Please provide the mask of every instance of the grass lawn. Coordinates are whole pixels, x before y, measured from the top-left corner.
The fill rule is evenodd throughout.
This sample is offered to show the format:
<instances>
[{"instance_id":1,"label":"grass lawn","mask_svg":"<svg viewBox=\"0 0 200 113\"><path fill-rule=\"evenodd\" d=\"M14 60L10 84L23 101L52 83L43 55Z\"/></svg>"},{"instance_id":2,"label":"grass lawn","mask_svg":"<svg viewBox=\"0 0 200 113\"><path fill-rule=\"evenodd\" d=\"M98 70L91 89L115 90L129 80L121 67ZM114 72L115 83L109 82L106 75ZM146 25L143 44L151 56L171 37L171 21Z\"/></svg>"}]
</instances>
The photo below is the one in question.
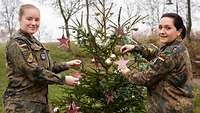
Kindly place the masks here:
<instances>
[{"instance_id":1,"label":"grass lawn","mask_svg":"<svg viewBox=\"0 0 200 113\"><path fill-rule=\"evenodd\" d=\"M1 100L0 107L0 113L3 113L2 108L2 93L7 83L7 81L5 73L5 54L4 50L5 48L5 44L0 44L0 89L1 95L0 102Z\"/></svg>"},{"instance_id":2,"label":"grass lawn","mask_svg":"<svg viewBox=\"0 0 200 113\"><path fill-rule=\"evenodd\" d=\"M194 100L195 108L194 109L194 113L200 113L200 79L195 79L197 80L194 80L193 84L193 88Z\"/></svg>"}]
</instances>

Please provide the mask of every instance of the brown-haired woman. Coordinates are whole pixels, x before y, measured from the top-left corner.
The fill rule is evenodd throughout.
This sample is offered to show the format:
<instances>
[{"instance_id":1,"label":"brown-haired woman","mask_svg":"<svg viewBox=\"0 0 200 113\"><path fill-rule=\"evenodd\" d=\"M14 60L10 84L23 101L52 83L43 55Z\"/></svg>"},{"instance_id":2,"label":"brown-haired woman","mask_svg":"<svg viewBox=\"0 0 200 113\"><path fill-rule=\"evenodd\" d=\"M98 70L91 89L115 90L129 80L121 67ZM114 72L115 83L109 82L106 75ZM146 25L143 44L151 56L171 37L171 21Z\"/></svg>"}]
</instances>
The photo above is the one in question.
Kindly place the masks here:
<instances>
[{"instance_id":1,"label":"brown-haired woman","mask_svg":"<svg viewBox=\"0 0 200 113\"><path fill-rule=\"evenodd\" d=\"M148 90L148 102L147 109L148 113L193 113L193 104L192 87L191 83L192 79L192 73L190 60L188 52L182 40L184 39L186 34L186 30L181 17L174 13L165 13L161 18L159 25L159 36L162 47L158 49L154 46L150 45L126 45L122 46L121 51L123 53L135 51L138 52L146 58L150 62L146 66L146 68L141 72L136 73L132 73L128 68L125 68L120 70L123 76L129 80L130 82L134 84L146 86Z\"/></svg>"}]
</instances>

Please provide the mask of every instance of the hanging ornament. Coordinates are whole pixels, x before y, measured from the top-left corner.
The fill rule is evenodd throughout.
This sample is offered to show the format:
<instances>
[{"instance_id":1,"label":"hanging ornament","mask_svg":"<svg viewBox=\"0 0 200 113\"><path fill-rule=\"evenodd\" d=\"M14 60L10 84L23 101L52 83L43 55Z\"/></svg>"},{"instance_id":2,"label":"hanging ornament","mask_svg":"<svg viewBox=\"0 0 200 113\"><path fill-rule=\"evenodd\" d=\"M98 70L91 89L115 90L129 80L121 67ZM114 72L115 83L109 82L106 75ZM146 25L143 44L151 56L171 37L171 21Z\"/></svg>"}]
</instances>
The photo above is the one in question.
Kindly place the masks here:
<instances>
[{"instance_id":1,"label":"hanging ornament","mask_svg":"<svg viewBox=\"0 0 200 113\"><path fill-rule=\"evenodd\" d=\"M105 62L107 65L111 65L113 62L111 58L107 58L105 61Z\"/></svg>"},{"instance_id":2,"label":"hanging ornament","mask_svg":"<svg viewBox=\"0 0 200 113\"><path fill-rule=\"evenodd\" d=\"M113 100L113 96L112 92L107 92L106 94L105 92L105 96L106 98L107 104L110 104Z\"/></svg>"},{"instance_id":3,"label":"hanging ornament","mask_svg":"<svg viewBox=\"0 0 200 113\"><path fill-rule=\"evenodd\" d=\"M124 35L125 34L124 31L123 27L119 26L119 27L115 29L115 30L117 37L120 37Z\"/></svg>"},{"instance_id":4,"label":"hanging ornament","mask_svg":"<svg viewBox=\"0 0 200 113\"><path fill-rule=\"evenodd\" d=\"M116 62L115 62L118 66L118 70L120 70L126 68L127 68L127 64L129 60L124 60L123 56L122 58L121 56L120 59Z\"/></svg>"},{"instance_id":5,"label":"hanging ornament","mask_svg":"<svg viewBox=\"0 0 200 113\"><path fill-rule=\"evenodd\" d=\"M93 57L91 60L92 63L95 63L96 61L97 60Z\"/></svg>"},{"instance_id":6,"label":"hanging ornament","mask_svg":"<svg viewBox=\"0 0 200 113\"><path fill-rule=\"evenodd\" d=\"M67 37L66 39L63 33L62 37L57 39L58 41L59 39L59 47L68 48L69 48L70 39Z\"/></svg>"},{"instance_id":7,"label":"hanging ornament","mask_svg":"<svg viewBox=\"0 0 200 113\"><path fill-rule=\"evenodd\" d=\"M78 111L80 108L79 106L78 108L73 100L67 108L69 109L67 109L67 113L78 113Z\"/></svg>"},{"instance_id":8,"label":"hanging ornament","mask_svg":"<svg viewBox=\"0 0 200 113\"><path fill-rule=\"evenodd\" d=\"M111 54L110 56L111 60L115 60L116 59L116 55L115 54Z\"/></svg>"},{"instance_id":9,"label":"hanging ornament","mask_svg":"<svg viewBox=\"0 0 200 113\"><path fill-rule=\"evenodd\" d=\"M97 67L99 66L98 63L98 62L95 56L91 59L91 62L95 64L96 68Z\"/></svg>"},{"instance_id":10,"label":"hanging ornament","mask_svg":"<svg viewBox=\"0 0 200 113\"><path fill-rule=\"evenodd\" d=\"M59 107L55 107L53 110L53 113L59 113L60 109L59 111Z\"/></svg>"}]
</instances>

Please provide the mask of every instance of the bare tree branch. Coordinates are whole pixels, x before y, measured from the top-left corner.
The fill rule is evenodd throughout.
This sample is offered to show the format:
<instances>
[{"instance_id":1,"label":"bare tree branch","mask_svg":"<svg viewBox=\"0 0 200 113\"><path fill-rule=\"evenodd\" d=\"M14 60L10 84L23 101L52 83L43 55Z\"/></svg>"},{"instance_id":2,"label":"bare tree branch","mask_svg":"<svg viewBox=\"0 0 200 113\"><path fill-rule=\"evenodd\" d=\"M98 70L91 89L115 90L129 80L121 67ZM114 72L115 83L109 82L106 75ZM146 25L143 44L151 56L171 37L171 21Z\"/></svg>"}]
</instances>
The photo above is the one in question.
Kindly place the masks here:
<instances>
[{"instance_id":1,"label":"bare tree branch","mask_svg":"<svg viewBox=\"0 0 200 113\"><path fill-rule=\"evenodd\" d=\"M2 0L1 3L2 3L1 8L0 15L1 19L1 23L6 31L9 33L9 36L12 36L15 30L17 22L16 23L16 18L17 12L16 14L17 6L18 6L20 2L16 0Z\"/></svg>"}]
</instances>

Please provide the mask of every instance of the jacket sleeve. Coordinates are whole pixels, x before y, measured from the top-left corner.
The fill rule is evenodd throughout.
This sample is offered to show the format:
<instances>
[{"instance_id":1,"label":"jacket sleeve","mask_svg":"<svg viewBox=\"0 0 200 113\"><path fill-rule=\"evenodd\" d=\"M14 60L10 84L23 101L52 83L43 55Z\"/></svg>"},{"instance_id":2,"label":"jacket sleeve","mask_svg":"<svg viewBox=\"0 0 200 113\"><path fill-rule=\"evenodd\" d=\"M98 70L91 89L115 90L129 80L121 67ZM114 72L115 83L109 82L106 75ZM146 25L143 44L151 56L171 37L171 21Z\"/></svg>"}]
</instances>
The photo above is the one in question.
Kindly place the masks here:
<instances>
[{"instance_id":1,"label":"jacket sleeve","mask_svg":"<svg viewBox=\"0 0 200 113\"><path fill-rule=\"evenodd\" d=\"M46 82L51 83L64 84L64 77L58 77L60 76L56 74L40 66L39 66L34 57L29 47L24 41L18 41L20 40L16 41L15 41L9 45L7 49L7 53L11 60L13 64L16 71L21 73L28 77L31 81L38 82Z\"/></svg>"},{"instance_id":2,"label":"jacket sleeve","mask_svg":"<svg viewBox=\"0 0 200 113\"><path fill-rule=\"evenodd\" d=\"M69 69L69 65L66 64L66 62L63 62L59 63L53 62L52 72L56 73L60 73L61 72Z\"/></svg>"},{"instance_id":3,"label":"jacket sleeve","mask_svg":"<svg viewBox=\"0 0 200 113\"><path fill-rule=\"evenodd\" d=\"M132 83L139 85L147 86L151 86L157 82L162 79L176 67L177 62L176 55L168 55L164 53L162 53L154 59L149 62L144 70L144 71L136 73L130 72L129 74L125 75L124 76Z\"/></svg>"},{"instance_id":4,"label":"jacket sleeve","mask_svg":"<svg viewBox=\"0 0 200 113\"><path fill-rule=\"evenodd\" d=\"M132 52L132 53L136 52L142 55L145 59L149 61L155 58L158 53L159 50L158 47L152 44L142 45L137 45L139 44L135 45L135 47Z\"/></svg>"}]
</instances>

